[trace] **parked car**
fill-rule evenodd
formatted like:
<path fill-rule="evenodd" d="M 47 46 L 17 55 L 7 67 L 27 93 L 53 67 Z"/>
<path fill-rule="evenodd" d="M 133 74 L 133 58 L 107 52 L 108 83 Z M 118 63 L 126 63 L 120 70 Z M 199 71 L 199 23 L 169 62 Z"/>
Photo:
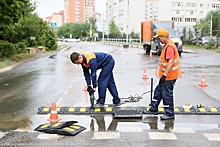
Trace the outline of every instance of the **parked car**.
<path fill-rule="evenodd" d="M 202 44 L 202 38 L 194 38 L 192 42 L 194 46 L 195 45 Z"/>
<path fill-rule="evenodd" d="M 217 40 L 216 36 L 208 36 L 206 37 L 202 37 L 202 43 L 203 45 L 207 45 L 210 40 L 211 42 L 212 38 L 216 44 Z"/>

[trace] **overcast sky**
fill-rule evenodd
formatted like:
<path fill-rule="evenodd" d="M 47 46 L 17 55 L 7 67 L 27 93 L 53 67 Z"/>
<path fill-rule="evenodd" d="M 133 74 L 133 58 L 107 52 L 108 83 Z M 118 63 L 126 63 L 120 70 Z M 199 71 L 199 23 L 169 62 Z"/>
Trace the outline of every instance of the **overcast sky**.
<path fill-rule="evenodd" d="M 52 15 L 53 12 L 58 12 L 56 11 L 64 10 L 64 0 L 32 0 L 30 1 L 35 1 L 37 2 L 37 6 L 36 10 L 37 14 L 39 14 L 40 17 L 45 18 L 48 16 Z M 105 13 L 105 6 L 106 0 L 95 0 L 96 7 L 96 11 L 97 13 L 101 13 L 103 16 L 103 10 Z"/>

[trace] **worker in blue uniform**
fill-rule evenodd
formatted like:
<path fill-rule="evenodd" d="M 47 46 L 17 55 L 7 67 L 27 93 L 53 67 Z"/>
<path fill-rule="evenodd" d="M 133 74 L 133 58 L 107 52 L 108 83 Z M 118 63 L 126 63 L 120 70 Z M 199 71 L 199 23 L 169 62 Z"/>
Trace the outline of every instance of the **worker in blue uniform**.
<path fill-rule="evenodd" d="M 114 79 L 113 74 L 113 70 L 115 63 L 115 61 L 112 56 L 106 53 L 99 52 L 81 53 L 73 52 L 70 56 L 70 60 L 71 60 L 73 64 L 81 64 L 86 82 L 87 84 L 87 91 L 93 93 L 91 92 L 95 92 L 97 87 L 98 87 L 98 93 L 99 97 L 95 105 L 94 104 L 94 108 L 99 108 L 104 107 L 106 95 L 107 87 L 110 92 L 113 98 L 113 103 L 116 107 L 117 106 L 121 105 L 120 97 L 119 99 L 117 88 Z M 101 71 L 97 80 L 97 69 L 101 69 Z"/>

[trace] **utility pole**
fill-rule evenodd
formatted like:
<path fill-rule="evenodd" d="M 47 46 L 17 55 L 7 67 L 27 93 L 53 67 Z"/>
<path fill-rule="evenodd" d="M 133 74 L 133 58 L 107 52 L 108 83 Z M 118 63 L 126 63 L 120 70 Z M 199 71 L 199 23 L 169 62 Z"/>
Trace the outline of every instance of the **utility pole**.
<path fill-rule="evenodd" d="M 127 46 L 129 44 L 128 40 L 129 28 L 129 0 L 128 1 L 128 5 L 127 12 L 128 10 L 127 15 L 127 35 L 126 40 Z"/>
<path fill-rule="evenodd" d="M 210 26 L 210 36 L 212 36 L 212 15 L 211 13 L 211 17 Z"/>
<path fill-rule="evenodd" d="M 105 26 L 104 28 L 105 23 L 104 18 L 104 10 L 103 13 L 103 30 L 102 35 L 103 45 L 105 43 L 104 38 L 104 36 L 105 32 L 104 34 L 105 30 Z"/>

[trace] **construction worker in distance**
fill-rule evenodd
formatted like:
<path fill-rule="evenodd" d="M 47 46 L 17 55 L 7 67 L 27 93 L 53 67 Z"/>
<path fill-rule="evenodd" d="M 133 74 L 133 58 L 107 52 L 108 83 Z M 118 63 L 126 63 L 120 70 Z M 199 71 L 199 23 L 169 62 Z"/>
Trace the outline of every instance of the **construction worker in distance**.
<path fill-rule="evenodd" d="M 106 94 L 107 87 L 113 97 L 113 105 L 117 106 L 121 105 L 121 101 L 119 98 L 118 93 L 112 72 L 115 64 L 115 61 L 112 56 L 106 53 L 98 52 L 84 53 L 80 54 L 76 52 L 73 52 L 70 56 L 70 60 L 75 64 L 81 64 L 84 74 L 85 79 L 87 84 L 87 90 L 89 93 L 93 93 L 97 90 L 96 89 L 98 85 L 98 93 L 99 97 L 96 104 L 95 103 L 94 108 L 99 108 L 104 107 L 106 95 Z M 101 68 L 101 71 L 97 82 L 97 70 Z M 92 80 L 92 84 L 91 86 L 91 82 Z"/>
<path fill-rule="evenodd" d="M 182 71 L 178 50 L 175 44 L 171 41 L 169 37 L 169 33 L 166 29 L 162 28 L 160 28 L 157 33 L 158 34 L 153 37 L 158 37 L 158 41 L 159 41 L 163 44 L 164 44 L 161 54 L 159 58 L 158 67 L 156 70 L 156 74 L 158 78 L 160 78 L 159 82 L 154 92 L 154 94 L 149 111 L 149 112 L 154 114 L 157 115 L 158 113 L 158 107 L 161 101 L 162 100 L 163 100 L 164 110 L 165 114 L 159 118 L 163 119 L 161 120 L 174 119 L 174 104 L 173 95 L 174 85 L 177 79 L 182 76 Z"/>

